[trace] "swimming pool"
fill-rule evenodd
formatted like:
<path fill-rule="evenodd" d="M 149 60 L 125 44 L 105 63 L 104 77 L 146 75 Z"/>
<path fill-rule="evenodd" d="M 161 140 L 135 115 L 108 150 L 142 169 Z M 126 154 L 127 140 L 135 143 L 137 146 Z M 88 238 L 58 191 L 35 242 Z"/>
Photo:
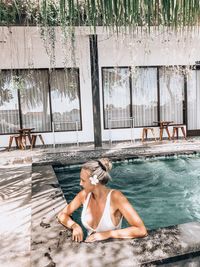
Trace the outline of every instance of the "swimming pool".
<path fill-rule="evenodd" d="M 132 204 L 143 220 L 148 229 L 155 229 L 162 227 L 194 221 L 200 221 L 200 157 L 192 155 L 193 156 L 184 156 L 142 159 L 114 162 L 111 174 L 113 181 L 108 184 L 109 187 L 122 191 Z M 60 167 L 55 167 L 54 169 L 58 179 L 67 201 L 69 203 L 80 190 L 79 181 L 79 177 L 81 165 L 70 165 L 72 166 Z M 80 223 L 80 216 L 81 208 L 74 215 L 74 219 Z M 123 226 L 126 227 L 126 222 L 123 222 Z"/>

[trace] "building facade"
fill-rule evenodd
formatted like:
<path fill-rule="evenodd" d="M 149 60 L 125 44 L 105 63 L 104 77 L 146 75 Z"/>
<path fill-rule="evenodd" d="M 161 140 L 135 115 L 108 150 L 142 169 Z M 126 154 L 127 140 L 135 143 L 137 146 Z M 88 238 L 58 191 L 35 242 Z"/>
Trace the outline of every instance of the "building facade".
<path fill-rule="evenodd" d="M 200 69 L 198 63 L 200 59 L 200 35 L 197 29 L 193 28 L 175 32 L 153 28 L 151 34 L 144 30 L 138 31 L 115 33 L 102 28 L 97 28 L 95 33 L 89 29 L 83 27 L 75 29 L 74 35 L 64 34 L 60 28 L 43 29 L 36 27 L 0 27 L 0 52 L 1 56 L 0 65 L 0 146 L 7 146 L 9 135 L 17 133 L 19 128 L 34 128 L 34 131 L 42 134 L 46 144 L 61 144 L 83 142 L 91 142 L 97 146 L 101 146 L 102 141 L 140 139 L 143 126 L 153 126 L 158 136 L 157 122 L 161 120 L 172 121 L 176 124 L 184 124 L 188 135 L 200 135 Z"/>

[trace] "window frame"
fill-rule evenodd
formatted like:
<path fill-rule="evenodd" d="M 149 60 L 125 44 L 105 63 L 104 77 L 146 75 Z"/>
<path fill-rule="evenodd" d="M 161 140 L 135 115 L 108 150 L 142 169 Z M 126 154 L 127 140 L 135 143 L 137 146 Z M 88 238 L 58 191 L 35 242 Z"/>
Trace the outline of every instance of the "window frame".
<path fill-rule="evenodd" d="M 103 84 L 104 86 L 104 81 L 103 70 L 106 69 L 113 69 L 117 68 L 124 69 L 128 69 L 130 73 L 130 71 L 131 67 L 129 66 L 130 67 L 125 66 L 119 67 L 112 67 L 108 66 L 110 67 L 103 67 L 101 68 L 102 84 L 102 95 L 103 111 L 103 121 L 104 129 L 108 130 L 109 128 L 110 127 L 106 127 L 106 123 L 105 108 L 105 99 L 104 88 Z M 129 112 L 131 118 L 132 116 L 132 107 L 131 109 L 132 103 L 132 93 L 130 87 L 131 89 L 132 79 L 131 81 L 131 77 L 129 74 L 129 95 L 130 99 Z M 128 129 L 132 128 L 128 126 L 126 127 L 115 127 L 111 129 Z"/>
<path fill-rule="evenodd" d="M 80 73 L 79 68 L 54 68 L 53 70 L 75 70 L 77 71 L 78 79 L 78 87 L 77 85 L 78 91 L 79 102 L 80 112 L 80 128 L 78 130 L 79 132 L 83 130 L 82 125 L 82 109 L 81 100 L 80 83 Z M 51 121 L 51 132 L 53 132 L 52 125 L 53 121 L 52 103 L 51 94 L 50 76 L 50 72 L 51 70 L 49 70 L 48 81 L 49 79 L 49 89 L 50 105 Z M 76 132 L 76 130 L 55 130 L 54 132 Z"/>
<path fill-rule="evenodd" d="M 157 73 L 157 117 L 159 122 L 160 120 L 160 69 L 164 67 L 174 67 L 171 65 L 167 66 L 163 65 L 154 65 L 156 66 L 151 65 L 149 66 L 135 66 L 135 68 L 155 68 Z M 105 108 L 104 89 L 104 81 L 103 70 L 105 69 L 124 68 L 129 68 L 131 74 L 131 67 L 132 66 L 103 66 L 101 67 L 102 85 L 102 93 L 103 113 L 103 124 L 104 130 L 108 130 L 110 128 L 105 127 Z M 182 113 L 183 111 L 183 124 L 187 125 L 187 81 L 186 74 L 183 74 L 184 82 L 184 89 L 183 87 L 184 95 L 184 103 Z M 132 76 L 130 75 L 129 79 L 130 81 L 130 88 L 129 86 L 130 92 L 130 98 L 131 96 L 130 103 L 130 117 L 134 116 L 133 115 L 132 104 Z M 155 127 L 158 127 L 158 124 L 154 123 L 156 124 L 151 126 L 148 125 L 134 126 L 134 128 Z M 118 129 L 124 129 L 131 128 L 131 125 L 130 127 L 126 127 L 112 128 L 113 130 Z M 184 68 L 187 67 L 184 65 L 176 65 L 176 66 Z M 178 125 L 180 124 L 175 124 Z"/>
<path fill-rule="evenodd" d="M 48 72 L 48 95 L 49 93 L 48 99 L 49 103 L 50 119 L 50 130 L 48 131 L 34 131 L 34 133 L 51 133 L 53 132 L 52 125 L 53 120 L 52 107 L 51 91 L 50 80 L 50 73 L 51 69 L 47 68 L 37 68 L 33 69 L 26 68 L 22 69 L 1 69 L 1 71 L 10 71 L 10 72 L 14 71 L 16 72 L 16 76 L 19 76 L 20 75 L 20 71 L 31 71 L 38 70 L 36 71 L 45 70 Z M 81 101 L 80 82 L 80 73 L 79 68 L 75 67 L 77 68 L 66 68 L 68 71 L 68 69 L 72 70 L 73 69 L 77 71 L 78 79 L 78 95 L 79 99 L 80 115 L 80 127 L 78 130 L 78 131 L 82 131 L 82 110 Z M 19 120 L 20 128 L 23 128 L 22 121 L 22 111 L 21 106 L 20 91 L 21 90 L 17 89 L 17 98 L 19 110 L 18 109 L 19 116 Z M 76 132 L 76 130 L 60 130 L 58 131 L 54 131 L 57 132 Z M 0 133 L 0 135 L 10 135 L 18 133 L 18 132 L 12 132 L 8 133 Z M 56 70 L 65 70 L 65 68 L 53 68 Z"/>
<path fill-rule="evenodd" d="M 22 127 L 22 121 L 21 114 L 20 109 L 21 111 L 20 100 L 19 91 L 17 88 L 17 93 L 18 109 L 19 123 L 19 127 L 22 128 L 21 125 Z M 18 76 L 18 70 L 16 69 L 1 69 L 0 71 L 6 71 L 15 72 L 15 75 Z M 6 132 L 2 133 L 1 131 L 0 135 L 11 135 L 19 133 L 16 131 L 17 132 L 13 132 L 5 133 Z"/>

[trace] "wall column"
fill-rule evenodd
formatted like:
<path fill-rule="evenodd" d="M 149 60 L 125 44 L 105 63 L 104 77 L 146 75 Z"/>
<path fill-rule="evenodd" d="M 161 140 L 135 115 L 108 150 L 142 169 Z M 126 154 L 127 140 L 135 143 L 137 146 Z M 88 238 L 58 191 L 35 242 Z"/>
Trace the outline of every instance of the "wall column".
<path fill-rule="evenodd" d="M 90 53 L 91 73 L 92 93 L 93 107 L 93 111 L 94 131 L 94 143 L 95 147 L 102 147 L 102 142 L 101 123 L 100 103 L 99 80 L 99 74 L 98 55 L 98 50 L 97 35 L 91 35 L 89 36 L 90 46 Z"/>

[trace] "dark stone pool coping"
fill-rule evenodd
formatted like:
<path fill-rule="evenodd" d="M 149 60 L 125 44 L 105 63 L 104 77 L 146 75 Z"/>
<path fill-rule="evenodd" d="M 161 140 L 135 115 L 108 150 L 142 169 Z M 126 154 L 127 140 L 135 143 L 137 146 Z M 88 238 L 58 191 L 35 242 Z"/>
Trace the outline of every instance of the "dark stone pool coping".
<path fill-rule="evenodd" d="M 109 240 L 92 244 L 83 243 L 79 244 L 71 241 L 71 232 L 56 222 L 56 215 L 66 204 L 63 194 L 51 165 L 60 165 L 80 163 L 84 162 L 90 158 L 109 157 L 115 160 L 154 156 L 149 153 L 140 153 L 140 155 L 132 153 L 118 153 L 117 156 L 115 151 L 106 150 L 100 151 L 88 151 L 66 152 L 54 154 L 49 153 L 44 160 L 34 161 L 32 169 L 32 199 L 31 203 L 32 207 L 32 266 L 36 267 L 41 266 L 64 266 L 77 267 L 110 266 L 114 267 L 135 266 L 154 266 L 189 258 L 199 256 L 200 250 L 200 222 L 194 222 L 158 229 L 149 232 L 149 236 L 142 239 L 116 240 Z M 158 154 L 159 156 L 176 155 L 175 152 Z M 182 154 L 198 153 L 194 151 L 182 151 Z"/>
<path fill-rule="evenodd" d="M 170 147 L 165 151 L 163 151 L 163 146 L 151 147 L 146 146 L 134 147 L 119 149 L 99 149 L 93 150 L 95 149 L 89 150 L 65 151 L 57 153 L 55 152 L 50 152 L 46 153 L 39 158 L 33 159 L 33 166 L 44 165 L 49 165 L 58 166 L 76 164 L 83 163 L 88 160 L 103 157 L 107 157 L 114 161 L 122 161 L 128 159 L 151 158 L 162 157 L 182 155 L 195 155 L 200 153 L 200 146 L 197 146 L 195 149 L 190 147 L 176 146 L 175 145 Z"/>

